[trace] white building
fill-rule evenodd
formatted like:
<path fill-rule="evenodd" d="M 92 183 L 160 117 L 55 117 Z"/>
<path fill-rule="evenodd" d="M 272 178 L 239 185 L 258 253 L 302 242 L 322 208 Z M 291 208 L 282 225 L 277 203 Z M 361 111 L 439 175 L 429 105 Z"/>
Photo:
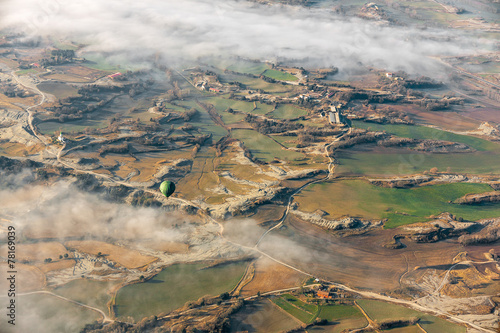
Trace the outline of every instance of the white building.
<path fill-rule="evenodd" d="M 58 139 L 59 142 L 64 143 L 65 143 L 65 140 L 62 134 L 62 132 L 60 132 L 60 134 L 57 139 Z"/>

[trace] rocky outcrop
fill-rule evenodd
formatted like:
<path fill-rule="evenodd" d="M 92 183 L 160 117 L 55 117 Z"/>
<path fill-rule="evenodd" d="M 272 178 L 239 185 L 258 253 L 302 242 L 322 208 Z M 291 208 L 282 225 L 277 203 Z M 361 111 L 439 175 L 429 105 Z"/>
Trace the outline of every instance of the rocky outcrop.
<path fill-rule="evenodd" d="M 337 219 L 332 219 L 332 220 L 322 218 L 327 214 L 323 214 L 323 211 L 317 211 L 313 213 L 308 213 L 297 210 L 292 210 L 291 213 L 301 218 L 301 219 L 319 226 L 326 229 L 336 231 L 353 229 L 362 230 L 372 227 L 382 225 L 382 221 L 373 221 L 367 220 L 351 217 L 344 217 Z"/>
<path fill-rule="evenodd" d="M 500 191 L 491 191 L 493 192 L 488 192 L 477 194 L 468 194 L 460 198 L 455 200 L 454 203 L 459 204 L 475 205 L 487 203 L 500 202 Z"/>
<path fill-rule="evenodd" d="M 401 178 L 391 179 L 374 179 L 369 181 L 374 185 L 382 187 L 395 188 L 409 188 L 420 184 L 426 182 L 433 180 L 433 177 L 425 175 L 419 175 L 415 176 Z"/>
<path fill-rule="evenodd" d="M 413 148 L 414 150 L 427 152 L 438 153 L 452 153 L 471 152 L 476 151 L 465 144 L 445 141 L 431 140 L 424 140 L 418 144 Z"/>
<path fill-rule="evenodd" d="M 401 228 L 404 237 L 420 243 L 425 243 L 436 242 L 444 239 L 461 236 L 476 231 L 481 228 L 481 224 L 474 222 L 467 222 L 457 221 L 456 217 L 448 213 L 443 213 L 433 220 L 429 222 L 412 224 Z"/>
<path fill-rule="evenodd" d="M 459 242 L 463 245 L 468 245 L 483 244 L 492 243 L 500 240 L 500 217 L 495 219 L 487 219 L 478 221 L 479 224 L 483 226 L 483 229 L 476 233 L 471 235 L 464 235 L 459 237 Z"/>

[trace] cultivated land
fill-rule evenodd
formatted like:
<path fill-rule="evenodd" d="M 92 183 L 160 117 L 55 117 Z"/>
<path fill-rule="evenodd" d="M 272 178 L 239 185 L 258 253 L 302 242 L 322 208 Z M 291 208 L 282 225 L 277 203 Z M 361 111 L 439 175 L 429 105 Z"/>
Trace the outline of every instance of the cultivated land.
<path fill-rule="evenodd" d="M 183 264 L 170 266 L 144 283 L 131 285 L 120 289 L 116 297 L 116 301 L 114 308 L 117 316 L 122 318 L 130 316 L 136 320 L 139 320 L 144 317 L 163 313 L 167 313 L 182 306 L 187 302 L 198 299 L 204 296 L 216 296 L 224 292 L 231 291 L 236 285 L 242 276 L 245 267 L 244 263 L 230 264 L 209 268 L 204 263 L 187 265 Z"/>
<path fill-rule="evenodd" d="M 399 72 L 388 75 L 385 68 L 372 68 L 337 80 L 337 68 L 292 67 L 279 61 L 269 62 L 237 58 L 203 62 L 191 68 L 168 68 L 156 63 L 147 69 L 111 64 L 104 55 L 87 53 L 84 47 L 72 41 L 52 40 L 32 46 L 16 42 L 16 36 L 1 35 L 0 53 L 0 230 L 3 235 L 10 224 L 17 226 L 16 256 L 20 328 L 32 332 L 34 323 L 48 332 L 76 332 L 97 319 L 96 328 L 112 325 L 141 330 L 145 327 L 212 332 L 230 325 L 231 332 L 281 332 L 309 324 L 307 332 L 338 332 L 368 328 L 399 319 L 419 319 L 382 331 L 399 332 L 491 332 L 498 324 L 499 254 L 500 129 L 498 123 L 498 54 L 439 59 L 451 74 L 449 82 L 441 83 L 418 75 Z M 498 18 L 490 13 L 496 6 L 481 0 L 481 14 L 468 2 L 460 2 L 461 7 L 434 1 L 383 2 L 374 7 L 359 0 L 334 9 L 343 15 L 378 21 L 382 24 L 426 24 L 479 31 L 484 38 L 498 39 Z M 176 183 L 176 192 L 167 200 L 157 189 L 164 179 Z M 6 270 L 8 244 L 0 240 L 1 269 Z M 320 2 L 309 5 L 318 9 L 325 5 Z"/>

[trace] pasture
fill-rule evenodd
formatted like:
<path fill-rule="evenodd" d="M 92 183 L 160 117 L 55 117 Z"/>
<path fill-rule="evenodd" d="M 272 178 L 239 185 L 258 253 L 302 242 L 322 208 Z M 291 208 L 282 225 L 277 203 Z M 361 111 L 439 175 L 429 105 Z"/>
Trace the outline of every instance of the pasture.
<path fill-rule="evenodd" d="M 154 277 L 146 282 L 125 286 L 118 291 L 116 298 L 116 313 L 118 317 L 132 316 L 136 321 L 144 317 L 172 311 L 182 306 L 189 301 L 194 301 L 205 295 L 216 296 L 235 287 L 245 271 L 246 263 L 238 262 L 204 269 L 207 263 L 187 264 L 177 264 L 167 267 Z"/>
<path fill-rule="evenodd" d="M 308 212 L 313 212 L 318 209 L 326 211 L 330 214 L 331 218 L 337 218 L 345 215 L 373 219 L 388 219 L 385 225 L 386 228 L 393 228 L 401 225 L 426 221 L 430 215 L 437 215 L 443 212 L 449 212 L 465 219 L 474 221 L 483 218 L 492 217 L 500 215 L 500 204 L 485 205 L 478 209 L 474 206 L 460 205 L 448 203 L 468 193 L 479 193 L 491 191 L 491 186 L 484 184 L 458 183 L 418 187 L 409 189 L 384 188 L 373 185 L 368 182 L 359 180 L 342 181 L 314 184 L 308 187 L 294 197 L 299 205 L 299 209 Z"/>
<path fill-rule="evenodd" d="M 463 333 L 467 331 L 466 327 L 458 325 L 437 317 L 420 312 L 398 305 L 372 300 L 363 300 L 355 301 L 359 304 L 372 320 L 377 321 L 381 321 L 391 319 L 395 319 L 416 317 L 420 319 L 420 325 L 429 333 L 447 332 L 454 333 Z"/>
<path fill-rule="evenodd" d="M 236 130 L 232 131 L 232 136 L 237 139 L 243 142 L 247 148 L 251 151 L 254 157 L 268 162 L 272 161 L 276 156 L 278 159 L 290 161 L 296 159 L 304 158 L 303 154 L 293 151 L 285 149 L 276 142 L 268 137 L 254 130 L 243 130 Z"/>

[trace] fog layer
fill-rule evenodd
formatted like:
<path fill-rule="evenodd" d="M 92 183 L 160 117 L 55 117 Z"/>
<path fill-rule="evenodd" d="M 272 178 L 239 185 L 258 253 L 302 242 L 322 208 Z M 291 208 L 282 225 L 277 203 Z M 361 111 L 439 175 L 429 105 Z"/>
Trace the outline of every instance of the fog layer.
<path fill-rule="evenodd" d="M 142 62 L 152 55 L 160 55 L 169 64 L 176 64 L 180 61 L 194 61 L 200 57 L 215 56 L 238 56 L 263 60 L 292 59 L 303 63 L 324 66 L 338 66 L 342 71 L 359 67 L 359 63 L 394 70 L 402 69 L 412 73 L 423 72 L 428 74 L 434 72 L 436 64 L 427 57 L 439 55 L 454 55 L 485 50 L 488 46 L 479 40 L 460 36 L 452 31 L 429 29 L 420 29 L 398 26 L 384 26 L 372 21 L 337 16 L 328 10 L 310 9 L 300 7 L 263 5 L 242 1 L 221 1 L 195 0 L 173 1 L 150 0 L 142 2 L 123 0 L 98 1 L 92 0 L 66 1 L 60 0 L 6 0 L 1 5 L 2 14 L 0 28 L 11 28 L 24 31 L 29 37 L 48 36 L 54 39 L 63 38 L 87 44 L 82 53 L 96 51 L 104 53 L 112 60 Z"/>

